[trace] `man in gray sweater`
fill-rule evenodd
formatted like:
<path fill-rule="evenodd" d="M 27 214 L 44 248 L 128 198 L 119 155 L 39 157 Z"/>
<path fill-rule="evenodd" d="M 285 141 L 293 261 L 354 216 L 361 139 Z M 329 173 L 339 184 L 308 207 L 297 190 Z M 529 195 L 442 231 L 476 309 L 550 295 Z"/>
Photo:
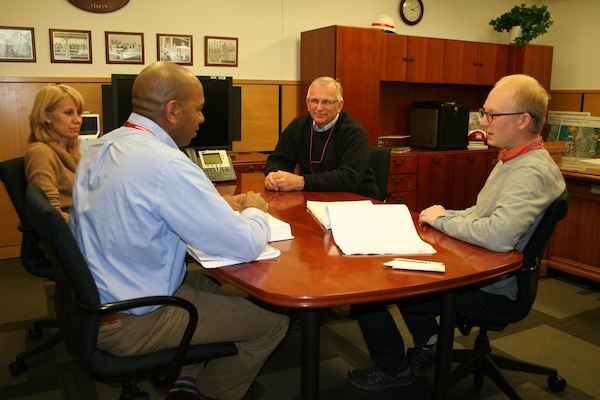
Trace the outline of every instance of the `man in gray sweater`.
<path fill-rule="evenodd" d="M 524 75 L 510 75 L 497 82 L 480 111 L 480 124 L 487 133 L 488 144 L 501 149 L 500 159 L 479 194 L 475 205 L 464 210 L 446 210 L 442 205 L 434 205 L 420 212 L 419 223 L 429 225 L 453 237 L 490 250 L 501 252 L 524 249 L 547 207 L 563 192 L 566 186 L 560 170 L 544 147 L 540 133 L 544 125 L 549 95 L 534 78 Z M 429 365 L 435 361 L 438 325 L 430 310 L 439 310 L 439 300 L 430 296 L 426 298 L 407 299 L 397 303 L 414 340 L 416 351 L 409 363 L 404 351 L 404 342 L 386 304 L 371 304 L 360 307 L 357 318 L 375 365 L 363 370 L 350 370 L 347 375 L 351 383 L 364 390 L 376 390 L 396 386 L 406 386 Z M 508 276 L 478 287 L 465 288 L 458 296 L 457 306 L 461 313 L 483 310 L 495 315 L 510 312 L 517 298 L 517 288 L 515 276 Z"/>

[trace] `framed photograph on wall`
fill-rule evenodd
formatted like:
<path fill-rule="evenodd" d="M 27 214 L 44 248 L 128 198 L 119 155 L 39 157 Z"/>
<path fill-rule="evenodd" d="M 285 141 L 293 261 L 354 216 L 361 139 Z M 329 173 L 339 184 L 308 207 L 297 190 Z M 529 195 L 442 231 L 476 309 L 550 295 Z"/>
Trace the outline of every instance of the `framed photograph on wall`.
<path fill-rule="evenodd" d="M 110 32 L 106 31 L 105 34 L 106 56 L 106 64 L 144 64 L 144 34 L 140 32 L 139 33 L 127 32 Z"/>
<path fill-rule="evenodd" d="M 157 57 L 158 61 L 171 61 L 181 65 L 193 65 L 192 35 L 181 35 L 157 34 Z"/>
<path fill-rule="evenodd" d="M 34 28 L 8 27 L 0 26 L 0 62 L 36 62 L 35 41 Z"/>
<path fill-rule="evenodd" d="M 50 38 L 51 60 L 52 63 L 92 63 L 91 31 L 68 30 L 49 29 Z"/>
<path fill-rule="evenodd" d="M 223 66 L 238 67 L 238 38 L 218 37 L 205 36 L 205 66 Z"/>

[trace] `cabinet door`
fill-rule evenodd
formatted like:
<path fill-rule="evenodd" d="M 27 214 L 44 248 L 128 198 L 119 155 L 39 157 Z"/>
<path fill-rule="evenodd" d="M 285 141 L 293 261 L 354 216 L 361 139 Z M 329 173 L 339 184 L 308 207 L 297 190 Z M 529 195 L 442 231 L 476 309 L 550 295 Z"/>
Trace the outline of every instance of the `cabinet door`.
<path fill-rule="evenodd" d="M 452 198 L 451 194 L 453 181 L 452 180 L 454 163 L 453 165 L 454 155 L 443 152 L 438 152 L 419 156 L 418 174 L 417 181 L 417 211 L 428 207 L 435 204 L 439 204 L 445 207 L 450 207 Z"/>
<path fill-rule="evenodd" d="M 426 83 L 442 83 L 444 76 L 444 39 L 429 38 L 423 37 L 416 37 L 408 36 L 407 63 L 407 68 L 406 79 L 409 82 Z"/>
<path fill-rule="evenodd" d="M 484 43 L 478 43 L 478 55 L 477 84 L 480 85 L 493 85 L 502 77 L 508 74 L 508 68 L 509 46 L 507 45 Z"/>
<path fill-rule="evenodd" d="M 444 67 L 444 82 L 455 84 L 475 84 L 477 81 L 477 72 L 479 68 L 478 55 L 478 43 L 474 42 L 461 41 L 457 40 L 445 40 Z"/>
<path fill-rule="evenodd" d="M 550 90 L 553 52 L 553 47 L 540 45 L 526 44 L 518 48 L 516 45 L 510 45 L 509 50 L 509 74 L 523 73 L 531 76 L 537 79 L 542 86 L 548 91 Z"/>
<path fill-rule="evenodd" d="M 477 196 L 484 184 L 489 172 L 488 162 L 488 153 L 485 151 L 476 151 L 464 152 L 454 155 L 454 170 L 452 196 L 452 200 L 450 204 L 450 208 L 455 209 L 463 209 L 471 206 L 475 204 Z"/>
<path fill-rule="evenodd" d="M 407 55 L 408 37 L 401 35 L 386 35 L 383 41 L 384 43 L 382 47 L 384 51 L 382 60 L 381 81 L 394 81 L 401 82 L 406 81 L 407 61 Z"/>
<path fill-rule="evenodd" d="M 444 83 L 459 84 L 473 84 L 490 86 L 508 73 L 508 46 L 506 45 L 473 42 L 453 40 L 445 40 L 444 68 Z"/>

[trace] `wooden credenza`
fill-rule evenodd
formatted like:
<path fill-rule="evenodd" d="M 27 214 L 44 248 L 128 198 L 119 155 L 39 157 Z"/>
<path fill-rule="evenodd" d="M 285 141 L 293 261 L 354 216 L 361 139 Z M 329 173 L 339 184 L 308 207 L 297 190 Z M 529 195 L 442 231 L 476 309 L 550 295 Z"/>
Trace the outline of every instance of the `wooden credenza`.
<path fill-rule="evenodd" d="M 559 270 L 588 279 L 600 282 L 600 175 L 595 175 L 563 172 L 567 185 L 570 197 L 569 209 L 565 218 L 558 223 L 547 247 L 541 270 L 542 276 L 546 275 L 548 268 Z"/>
<path fill-rule="evenodd" d="M 412 211 L 419 211 L 433 204 L 440 204 L 449 209 L 462 209 L 473 205 L 491 170 L 498 155 L 498 149 L 490 147 L 486 150 L 466 150 L 436 151 L 412 148 L 409 152 L 396 153 L 392 152 L 390 163 L 390 173 L 388 183 L 387 201 L 391 203 L 405 203 Z"/>

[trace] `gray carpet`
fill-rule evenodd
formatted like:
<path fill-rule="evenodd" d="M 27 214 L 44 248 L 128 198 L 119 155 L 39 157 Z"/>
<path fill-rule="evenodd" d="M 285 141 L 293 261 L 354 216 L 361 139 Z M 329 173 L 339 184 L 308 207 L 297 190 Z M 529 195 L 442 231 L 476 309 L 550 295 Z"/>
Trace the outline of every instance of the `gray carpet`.
<path fill-rule="evenodd" d="M 506 372 L 507 378 L 516 388 L 523 399 L 600 399 L 600 386 L 597 382 L 600 369 L 600 284 L 554 272 L 541 280 L 537 302 L 534 309 L 524 321 L 510 326 L 502 332 L 491 332 L 493 352 L 518 357 L 544 365 L 554 366 L 569 384 L 563 393 L 549 392 L 546 382 L 547 377 L 515 372 Z M 47 316 L 51 311 L 48 306 L 52 284 L 29 275 L 20 265 L 18 260 L 0 260 L 0 302 L 5 306 L 0 309 L 0 400 L 106 399 L 117 400 L 120 388 L 117 383 L 94 382 L 81 371 L 61 344 L 29 360 L 27 372 L 17 377 L 11 376 L 7 367 L 17 353 L 38 342 L 28 337 L 27 331 L 33 320 Z M 376 392 L 360 391 L 346 382 L 346 371 L 351 368 L 363 368 L 372 365 L 356 322 L 347 318 L 348 307 L 340 307 L 324 311 L 321 328 L 321 399 L 360 400 L 364 399 L 399 400 L 420 399 L 432 381 L 432 376 L 421 377 L 409 387 L 389 389 Z M 300 370 L 299 363 L 301 345 L 299 329 L 292 329 L 279 348 L 267 362 L 257 380 L 266 388 L 265 400 L 278 400 L 299 399 Z M 468 378 L 451 388 L 449 399 L 506 399 L 504 395 L 486 378 L 482 393 L 476 394 L 471 389 L 472 381 Z M 148 378 L 140 377 L 138 384 L 151 393 L 151 399 L 162 399 L 166 394 L 154 388 Z M 471 348 L 475 334 L 465 337 L 456 332 L 455 348 Z M 406 338 L 406 329 L 396 308 L 391 308 Z M 236 291 L 226 287 L 233 295 Z"/>

